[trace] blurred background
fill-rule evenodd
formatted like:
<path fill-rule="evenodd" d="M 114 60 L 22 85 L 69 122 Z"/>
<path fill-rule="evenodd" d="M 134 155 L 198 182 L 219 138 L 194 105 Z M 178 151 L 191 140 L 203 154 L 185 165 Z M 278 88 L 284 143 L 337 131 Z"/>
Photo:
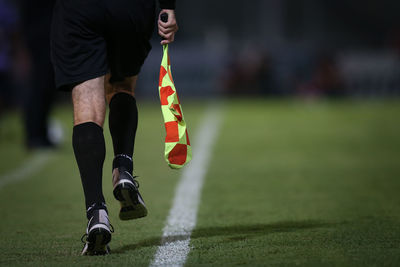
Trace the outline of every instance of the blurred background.
<path fill-rule="evenodd" d="M 183 88 L 185 94 L 206 96 L 212 94 L 240 95 L 289 96 L 295 95 L 340 97 L 349 96 L 371 97 L 400 95 L 400 17 L 397 13 L 400 9 L 400 2 L 393 0 L 369 0 L 365 1 L 355 0 L 322 1 L 316 0 L 256 0 L 249 2 L 234 0 L 228 3 L 221 1 L 178 1 L 177 13 L 180 27 L 176 42 L 171 49 L 173 54 L 173 70 L 179 87 Z M 156 66 L 159 62 L 159 55 L 151 58 L 145 68 L 143 83 L 150 84 L 157 70 Z"/>
<path fill-rule="evenodd" d="M 170 49 L 174 76 L 181 95 L 187 97 L 244 96 L 325 98 L 352 97 L 391 97 L 400 95 L 400 15 L 400 2 L 395 0 L 343 0 L 331 1 L 309 0 L 255 0 L 248 2 L 233 0 L 228 2 L 205 0 L 201 1 L 177 0 L 177 15 L 180 29 L 175 42 Z M 51 12 L 54 1 L 0 0 L 0 120 L 5 112 L 12 110 L 20 112 L 26 132 L 26 143 L 29 148 L 52 147 L 54 142 L 48 135 L 49 114 L 52 106 L 69 101 L 69 94 L 55 93 L 49 54 L 48 33 L 50 28 Z M 137 92 L 140 97 L 158 100 L 156 91 L 161 53 L 158 37 L 155 30 L 153 41 L 153 50 L 143 68 L 140 77 Z"/>

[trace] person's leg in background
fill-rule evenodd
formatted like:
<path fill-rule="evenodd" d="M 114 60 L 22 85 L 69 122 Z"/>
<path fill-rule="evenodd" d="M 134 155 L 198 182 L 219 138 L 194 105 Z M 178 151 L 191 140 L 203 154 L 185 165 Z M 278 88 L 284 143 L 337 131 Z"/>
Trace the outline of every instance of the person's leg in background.
<path fill-rule="evenodd" d="M 54 145 L 50 140 L 48 134 L 48 118 L 55 93 L 54 74 L 50 59 L 50 27 L 54 2 L 51 0 L 42 0 L 40 5 L 32 1 L 25 0 L 21 1 L 22 17 L 25 33 L 27 47 L 31 56 L 32 68 L 31 78 L 23 104 L 24 121 L 26 132 L 26 146 L 31 149 L 53 147 Z"/>
<path fill-rule="evenodd" d="M 42 55 L 33 49 L 30 49 L 31 52 L 32 64 L 31 84 L 28 89 L 27 96 L 24 102 L 24 118 L 26 134 L 26 144 L 29 149 L 46 148 L 54 147 L 54 145 L 49 138 L 48 133 L 48 120 L 52 102 L 53 102 L 55 90 L 54 80 L 54 76 L 49 57 L 45 56 L 41 57 Z"/>
<path fill-rule="evenodd" d="M 138 123 L 138 111 L 134 95 L 134 91 L 136 86 L 137 76 L 128 77 L 121 80 L 110 82 L 110 75 L 106 75 L 105 84 L 106 98 L 110 108 L 109 117 L 109 127 L 112 138 L 114 151 L 113 170 L 113 175 L 114 197 L 121 202 L 121 208 L 119 216 L 122 220 L 136 219 L 147 215 L 147 210 L 143 200 L 138 190 L 138 184 L 133 175 L 133 156 L 136 132 Z"/>

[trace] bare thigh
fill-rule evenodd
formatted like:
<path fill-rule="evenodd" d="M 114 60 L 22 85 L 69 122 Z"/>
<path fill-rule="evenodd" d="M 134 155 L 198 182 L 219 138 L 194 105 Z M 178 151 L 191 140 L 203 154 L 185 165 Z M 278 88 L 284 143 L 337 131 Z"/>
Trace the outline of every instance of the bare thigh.
<path fill-rule="evenodd" d="M 110 77 L 110 73 L 105 76 L 104 86 L 106 97 L 107 103 L 111 103 L 110 102 L 113 96 L 117 93 L 125 93 L 134 96 L 135 92 L 136 84 L 138 75 L 125 78 L 124 81 L 116 82 L 112 83 L 112 85 L 109 81 Z"/>
<path fill-rule="evenodd" d="M 104 84 L 105 76 L 100 77 L 86 81 L 74 87 L 72 91 L 72 98 L 74 110 L 74 125 L 81 124 L 87 122 L 93 122 L 97 124 L 102 127 L 104 123 L 105 113 L 106 109 L 105 100 Z"/>

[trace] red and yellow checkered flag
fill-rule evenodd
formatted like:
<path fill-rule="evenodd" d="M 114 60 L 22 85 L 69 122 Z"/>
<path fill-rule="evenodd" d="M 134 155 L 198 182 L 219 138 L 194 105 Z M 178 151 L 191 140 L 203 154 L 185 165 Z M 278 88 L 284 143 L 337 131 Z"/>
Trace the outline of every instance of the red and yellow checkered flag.
<path fill-rule="evenodd" d="M 182 167 L 192 159 L 192 153 L 188 133 L 182 110 L 175 86 L 173 81 L 168 51 L 168 44 L 163 45 L 163 56 L 160 69 L 159 84 L 159 93 L 162 113 L 163 115 L 166 132 L 165 145 L 165 159 L 170 167 L 174 169 L 177 169 Z"/>

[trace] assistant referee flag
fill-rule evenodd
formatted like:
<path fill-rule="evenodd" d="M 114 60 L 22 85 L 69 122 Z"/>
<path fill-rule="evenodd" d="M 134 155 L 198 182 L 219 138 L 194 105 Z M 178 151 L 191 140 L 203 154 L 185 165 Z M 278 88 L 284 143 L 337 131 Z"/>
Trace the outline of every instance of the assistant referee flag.
<path fill-rule="evenodd" d="M 165 145 L 165 159 L 170 167 L 174 169 L 178 169 L 182 167 L 192 159 L 192 152 L 185 120 L 184 118 L 182 109 L 172 77 L 171 68 L 168 51 L 168 43 L 163 46 L 163 56 L 160 69 L 159 84 L 159 93 L 162 113 L 163 115 L 166 132 Z"/>

